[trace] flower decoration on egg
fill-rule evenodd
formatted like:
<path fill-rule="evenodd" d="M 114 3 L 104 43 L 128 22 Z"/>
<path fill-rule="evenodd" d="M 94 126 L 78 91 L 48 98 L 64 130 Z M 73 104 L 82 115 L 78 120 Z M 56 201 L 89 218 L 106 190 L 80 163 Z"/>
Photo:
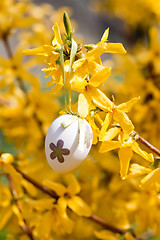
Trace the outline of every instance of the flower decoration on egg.
<path fill-rule="evenodd" d="M 64 141 L 60 139 L 59 141 L 58 139 L 57 146 L 53 143 L 49 143 L 51 144 L 49 146 L 52 151 L 50 155 L 50 157 L 53 161 L 56 157 L 57 159 L 60 163 L 62 163 L 64 162 L 64 158 L 63 155 L 68 155 L 70 154 L 70 150 L 66 148 L 63 148 L 64 144 Z"/>

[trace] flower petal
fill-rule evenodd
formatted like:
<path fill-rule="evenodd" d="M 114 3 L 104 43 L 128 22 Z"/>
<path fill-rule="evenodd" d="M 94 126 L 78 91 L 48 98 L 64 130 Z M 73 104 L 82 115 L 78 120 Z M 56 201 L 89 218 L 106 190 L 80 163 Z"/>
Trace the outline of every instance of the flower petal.
<path fill-rule="evenodd" d="M 12 197 L 9 189 L 0 182 L 0 206 L 5 207 L 10 206 L 10 204 Z"/>
<path fill-rule="evenodd" d="M 141 149 L 139 146 L 140 145 L 136 142 L 134 140 L 133 143 L 132 147 L 133 151 L 140 155 L 141 156 L 145 159 L 150 162 L 154 162 L 154 159 L 153 154 L 149 153 L 151 154 L 149 154 Z"/>
<path fill-rule="evenodd" d="M 52 46 L 48 45 L 45 45 L 40 47 L 32 49 L 27 49 L 22 52 L 26 55 L 37 55 L 48 56 L 52 55 L 52 51 L 54 51 L 54 48 Z"/>
<path fill-rule="evenodd" d="M 138 176 L 141 175 L 150 173 L 152 170 L 148 168 L 142 166 L 138 164 L 132 164 L 130 168 L 130 175 Z"/>
<path fill-rule="evenodd" d="M 57 157 L 58 161 L 61 163 L 63 163 L 64 162 L 64 158 L 62 154 L 58 154 Z"/>
<path fill-rule="evenodd" d="M 72 174 L 67 174 L 66 178 L 66 182 L 68 186 L 67 189 L 67 190 L 71 196 L 79 193 L 81 188 L 79 183 L 78 182 L 78 181 L 74 175 Z"/>
<path fill-rule="evenodd" d="M 117 109 L 116 107 L 114 110 L 114 112 L 113 117 L 116 122 L 119 123 L 124 132 L 129 134 L 133 131 L 134 127 L 131 121 L 128 117 L 126 113 L 122 112 L 122 111 Z"/>
<path fill-rule="evenodd" d="M 104 84 L 110 75 L 111 73 L 111 68 L 109 67 L 110 68 L 105 68 L 100 71 L 94 75 L 89 79 L 89 84 L 90 84 L 95 87 L 97 87 L 101 84 Z"/>
<path fill-rule="evenodd" d="M 109 28 L 107 28 L 104 33 L 101 39 L 101 43 L 103 43 L 107 41 L 109 34 Z"/>
<path fill-rule="evenodd" d="M 23 179 L 22 181 L 22 185 L 26 190 L 29 194 L 30 196 L 35 197 L 36 197 L 38 192 L 37 189 L 34 185 L 27 181 L 28 180 Z"/>
<path fill-rule="evenodd" d="M 105 94 L 98 89 L 94 87 L 90 86 L 87 87 L 87 92 L 90 97 L 97 106 L 101 109 L 105 111 L 111 111 L 114 105 L 112 101 L 107 97 L 106 96 Z"/>
<path fill-rule="evenodd" d="M 115 234 L 109 231 L 105 230 L 100 230 L 102 231 L 95 231 L 94 233 L 96 237 L 96 238 L 104 240 L 119 240 L 119 236 L 115 236 Z"/>
<path fill-rule="evenodd" d="M 18 223 L 22 228 L 25 224 L 24 221 L 22 217 L 22 215 L 18 207 L 14 204 L 13 206 L 12 204 L 12 210 L 17 217 L 18 219 Z"/>
<path fill-rule="evenodd" d="M 23 179 L 21 174 L 16 171 L 14 167 L 10 164 L 5 164 L 3 167 L 4 171 L 10 175 L 12 179 L 15 190 L 17 193 L 17 197 L 22 197 L 24 193 L 23 190 L 21 186 L 21 182 Z"/>
<path fill-rule="evenodd" d="M 87 63 L 88 72 L 92 75 L 96 74 L 97 73 L 103 69 L 105 69 L 103 68 L 105 67 L 100 64 L 95 61 L 97 60 L 93 61 L 87 61 L 86 65 Z"/>
<path fill-rule="evenodd" d="M 62 45 L 63 42 L 62 41 L 60 33 L 59 27 L 57 23 L 55 23 L 55 24 L 52 29 L 53 29 L 55 37 L 54 38 L 52 42 L 53 46 L 56 45 Z"/>
<path fill-rule="evenodd" d="M 60 92 L 60 90 L 63 86 L 63 80 L 61 79 L 59 83 L 55 84 L 57 85 L 53 87 L 51 91 L 51 94 L 56 94 L 59 90 Z"/>
<path fill-rule="evenodd" d="M 29 198 L 26 198 L 25 201 L 29 206 L 35 209 L 40 210 L 47 210 L 45 209 L 51 210 L 53 208 L 53 204 L 55 201 L 55 199 L 47 198 L 40 199 L 36 200 L 38 199 L 34 200 Z"/>
<path fill-rule="evenodd" d="M 72 67 L 74 71 L 78 68 L 82 67 L 82 66 L 85 62 L 87 60 L 83 59 L 79 59 L 74 62 Z"/>
<path fill-rule="evenodd" d="M 82 78 L 77 76 L 76 78 L 75 76 L 73 81 L 71 81 L 71 86 L 72 90 L 79 92 L 83 92 L 84 91 L 87 84 L 87 81 L 85 80 L 86 76 L 85 74 L 84 79 L 82 76 Z"/>
<path fill-rule="evenodd" d="M 56 146 L 54 143 L 50 143 L 50 145 L 49 146 L 52 151 L 55 151 L 57 147 Z"/>
<path fill-rule="evenodd" d="M 70 150 L 66 148 L 63 148 L 61 151 L 62 155 L 69 155 L 70 154 Z"/>
<path fill-rule="evenodd" d="M 66 233 L 71 234 L 72 230 L 73 232 L 74 223 L 67 215 L 66 210 L 68 202 L 65 197 L 61 197 L 58 199 L 58 203 L 59 209 L 58 207 L 60 219 L 61 226 L 62 224 L 64 228 L 65 226 L 65 229 Z"/>
<path fill-rule="evenodd" d="M 99 137 L 99 140 L 102 141 L 103 141 L 104 136 L 106 132 L 106 131 L 108 128 L 111 122 L 112 118 L 112 113 L 110 112 L 109 111 L 106 115 L 105 119 L 103 123 Z"/>
<path fill-rule="evenodd" d="M 81 93 L 78 98 L 78 115 L 79 113 L 80 117 L 85 118 L 88 114 L 89 109 L 89 105 L 87 100 L 84 95 L 84 94 Z"/>
<path fill-rule="evenodd" d="M 0 162 L 7 163 L 12 163 L 14 160 L 13 156 L 11 154 L 7 153 L 2 153 L 4 154 L 1 154 L 0 158 Z"/>
<path fill-rule="evenodd" d="M 131 235 L 128 231 L 126 234 L 125 232 L 125 236 L 124 234 L 126 240 L 136 240 L 135 236 L 134 238 L 133 235 Z"/>
<path fill-rule="evenodd" d="M 121 178 L 124 179 L 125 179 L 128 172 L 129 165 L 131 158 L 133 154 L 131 145 L 130 147 L 124 147 L 120 148 L 119 152 L 118 153 L 120 161 L 120 170 Z"/>
<path fill-rule="evenodd" d="M 121 128 L 115 127 L 114 128 L 110 128 L 105 134 L 103 140 L 104 141 L 109 141 L 116 137 L 120 132 L 121 130 Z"/>
<path fill-rule="evenodd" d="M 84 64 L 84 66 L 77 69 L 75 71 L 72 75 L 71 80 L 70 78 L 71 88 L 76 91 L 81 92 L 84 90 L 86 85 L 87 85 L 87 81 L 85 80 L 87 75 L 88 71 L 86 64 Z"/>
<path fill-rule="evenodd" d="M 140 97 L 136 98 L 133 98 L 127 102 L 125 103 L 123 103 L 117 106 L 117 110 L 118 109 L 124 112 L 130 112 L 135 104 L 139 101 Z"/>
<path fill-rule="evenodd" d="M 90 51 L 85 55 L 87 56 L 85 56 L 88 61 L 92 61 L 96 59 L 97 59 L 97 57 L 101 55 L 105 52 L 106 52 L 106 43 L 101 43 L 99 44 L 94 46 L 94 49 Z"/>
<path fill-rule="evenodd" d="M 55 79 L 53 79 L 48 82 L 47 83 L 45 87 L 46 88 L 48 88 L 54 85 L 55 83 L 56 85 L 56 83 Z"/>
<path fill-rule="evenodd" d="M 58 204 L 63 213 L 66 213 L 67 203 L 68 205 L 68 200 L 63 196 L 58 199 Z"/>
<path fill-rule="evenodd" d="M 53 215 L 52 211 L 46 211 L 48 212 L 44 212 L 42 217 L 40 219 L 38 223 L 37 231 L 39 236 L 42 238 L 40 239 L 49 239 L 49 237 L 51 233 L 52 229 L 53 219 L 52 215 Z"/>
<path fill-rule="evenodd" d="M 3 229 L 9 221 L 11 218 L 13 214 L 13 212 L 11 206 L 7 206 L 9 207 L 4 208 L 6 207 L 0 208 L 0 220 L 1 218 L 0 225 L 0 229 Z"/>
<path fill-rule="evenodd" d="M 43 184 L 44 186 L 49 188 L 50 189 L 54 191 L 60 196 L 64 195 L 64 194 L 67 190 L 62 184 L 56 183 L 52 181 L 46 179 L 46 180 L 43 181 Z"/>
<path fill-rule="evenodd" d="M 53 161 L 57 156 L 57 153 L 55 152 L 51 152 L 50 157 Z"/>
<path fill-rule="evenodd" d="M 154 170 L 142 179 L 141 182 L 143 187 L 148 188 L 149 186 L 158 182 L 160 185 L 160 168 L 158 168 Z"/>
<path fill-rule="evenodd" d="M 105 52 L 110 53 L 114 53 L 125 54 L 126 52 L 126 51 L 121 43 L 107 43 L 106 50 Z"/>
<path fill-rule="evenodd" d="M 58 149 L 59 147 L 62 148 L 64 144 L 64 141 L 60 139 L 59 141 L 58 139 L 57 145 Z"/>
<path fill-rule="evenodd" d="M 121 147 L 122 146 L 122 142 L 114 141 L 104 141 L 104 143 L 103 141 L 99 150 L 100 153 L 102 153 L 110 151 Z"/>
<path fill-rule="evenodd" d="M 91 210 L 89 206 L 85 203 L 83 199 L 78 196 L 74 196 L 68 200 L 68 207 L 74 212 L 78 215 L 81 216 L 89 217 L 91 214 Z"/>

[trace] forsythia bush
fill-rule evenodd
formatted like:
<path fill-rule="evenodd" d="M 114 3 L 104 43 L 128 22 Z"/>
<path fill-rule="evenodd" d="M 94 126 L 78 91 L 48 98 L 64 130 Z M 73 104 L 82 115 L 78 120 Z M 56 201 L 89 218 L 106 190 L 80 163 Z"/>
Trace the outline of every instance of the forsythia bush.
<path fill-rule="evenodd" d="M 160 49 L 158 45 L 158 33 L 155 27 L 149 28 L 150 48 L 137 44 L 132 54 L 128 54 L 121 43 L 112 43 L 108 42 L 109 32 L 108 27 L 97 44 L 83 44 L 73 36 L 73 28 L 75 24 L 70 22 L 68 15 L 65 11 L 70 12 L 67 8 L 55 10 L 48 4 L 37 6 L 29 1 L 1 0 L 0 5 L 0 38 L 7 55 L 0 58 L 0 127 L 1 131 L 0 160 L 0 239 L 14 239 L 18 240 L 37 239 L 47 240 L 58 239 L 100 239 L 113 240 L 124 239 L 128 240 L 143 239 L 155 239 L 160 235 L 159 200 L 160 183 L 159 150 L 145 140 L 146 139 L 159 148 L 158 137 L 160 115 L 158 108 L 160 104 L 159 61 Z M 49 166 L 46 159 L 44 147 L 45 136 L 52 121 L 60 115 L 69 113 L 73 118 L 86 119 L 92 128 L 93 136 L 93 143 L 91 151 L 83 163 L 71 172 L 62 174 L 55 173 Z M 117 54 L 114 63 L 112 80 L 106 80 L 110 77 L 112 60 L 102 63 L 101 58 L 102 53 Z M 82 138 L 85 130 L 80 129 L 79 135 L 81 135 L 79 144 L 83 144 Z M 39 70 L 41 66 L 46 78 L 41 81 L 41 76 Z M 51 91 L 43 89 L 44 81 Z M 75 101 L 72 105 L 73 92 Z M 145 139 L 141 137 L 141 132 Z"/>

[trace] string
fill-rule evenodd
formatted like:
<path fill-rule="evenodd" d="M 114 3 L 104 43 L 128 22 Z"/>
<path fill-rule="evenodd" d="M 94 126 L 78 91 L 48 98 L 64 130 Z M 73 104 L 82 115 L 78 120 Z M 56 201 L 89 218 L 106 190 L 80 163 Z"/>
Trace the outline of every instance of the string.
<path fill-rule="evenodd" d="M 75 59 L 75 57 L 77 50 L 77 44 L 72 37 L 72 44 L 70 56 L 69 71 L 69 75 L 67 79 L 65 77 L 64 60 L 63 50 L 64 44 L 62 44 L 60 51 L 60 64 L 62 69 L 62 73 L 64 85 L 64 91 L 65 103 L 65 107 L 67 112 L 72 114 L 74 115 L 78 115 L 75 113 L 73 113 L 71 108 L 72 102 L 72 92 L 71 88 L 70 79 L 72 78 L 73 70 L 72 66 Z"/>

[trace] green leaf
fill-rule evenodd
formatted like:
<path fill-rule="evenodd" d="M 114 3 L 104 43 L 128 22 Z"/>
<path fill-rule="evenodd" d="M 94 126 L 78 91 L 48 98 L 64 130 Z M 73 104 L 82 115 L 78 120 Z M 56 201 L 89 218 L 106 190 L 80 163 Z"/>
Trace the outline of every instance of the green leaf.
<path fill-rule="evenodd" d="M 8 239 L 7 236 L 9 232 L 8 231 L 8 230 L 3 229 L 1 230 L 0 231 L 0 240 L 7 240 Z"/>
<path fill-rule="evenodd" d="M 62 44 L 60 51 L 60 64 L 62 68 L 63 79 L 65 83 L 65 76 L 64 63 L 64 59 L 63 50 L 63 46 Z"/>
<path fill-rule="evenodd" d="M 64 24 L 68 39 L 71 40 L 72 34 L 73 34 L 72 29 L 71 23 L 68 15 L 65 11 L 63 17 Z"/>
<path fill-rule="evenodd" d="M 0 153 L 3 152 L 8 153 L 12 153 L 10 154 L 16 155 L 18 152 L 14 146 L 14 145 L 15 144 L 6 142 L 3 134 L 2 130 L 0 130 Z"/>
<path fill-rule="evenodd" d="M 160 240 L 160 237 L 151 237 L 146 240 Z"/>

